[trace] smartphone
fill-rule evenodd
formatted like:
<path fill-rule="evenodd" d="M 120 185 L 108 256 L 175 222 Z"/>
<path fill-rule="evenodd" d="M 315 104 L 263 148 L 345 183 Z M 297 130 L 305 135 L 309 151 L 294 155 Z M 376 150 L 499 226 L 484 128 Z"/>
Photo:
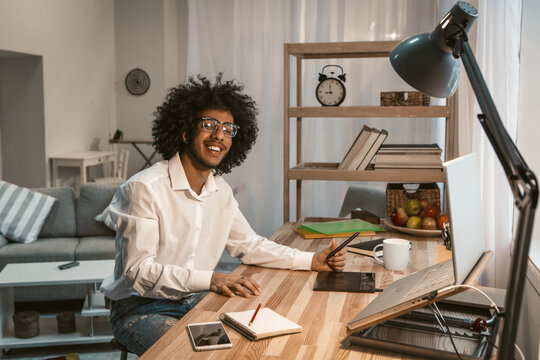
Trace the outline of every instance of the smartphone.
<path fill-rule="evenodd" d="M 217 349 L 230 348 L 232 347 L 232 343 L 221 321 L 216 322 L 198 323 L 188 324 L 187 329 L 191 342 L 195 351 L 215 350 Z"/>

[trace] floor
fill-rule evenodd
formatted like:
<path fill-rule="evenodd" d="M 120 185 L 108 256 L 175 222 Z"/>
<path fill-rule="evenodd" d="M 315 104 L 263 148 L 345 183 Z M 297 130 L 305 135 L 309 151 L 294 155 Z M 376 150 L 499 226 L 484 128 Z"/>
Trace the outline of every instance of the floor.
<path fill-rule="evenodd" d="M 107 343 L 105 344 L 99 344 L 77 345 L 35 348 L 19 349 L 12 349 L 7 356 L 3 352 L 0 356 L 1 359 L 19 360 L 43 360 L 65 356 L 72 353 L 78 354 L 80 360 L 120 360 L 121 352 Z M 133 354 L 128 354 L 128 360 L 133 360 L 137 359 L 137 356 Z"/>
<path fill-rule="evenodd" d="M 41 347 L 21 349 L 11 349 L 8 354 L 0 353 L 0 359 L 21 360 L 42 360 L 60 358 L 72 353 L 78 354 L 80 360 L 119 360 L 121 352 L 108 343 L 103 344 L 74 345 L 66 346 L 61 346 Z M 232 257 L 225 251 L 215 271 L 228 273 L 232 272 L 241 262 L 237 259 Z M 133 360 L 138 358 L 133 354 L 128 354 L 128 360 Z M 55 306 L 60 306 L 65 309 L 67 304 L 56 304 Z M 33 310 L 22 307 L 16 310 Z M 46 304 L 46 306 L 54 306 L 50 304 Z M 75 304 L 74 306 L 80 306 Z"/>

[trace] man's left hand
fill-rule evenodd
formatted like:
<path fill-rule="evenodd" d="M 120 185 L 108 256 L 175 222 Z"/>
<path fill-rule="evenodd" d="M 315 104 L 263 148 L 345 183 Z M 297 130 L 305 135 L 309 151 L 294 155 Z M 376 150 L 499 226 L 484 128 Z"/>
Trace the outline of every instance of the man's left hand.
<path fill-rule="evenodd" d="M 326 258 L 331 251 L 337 248 L 335 240 L 333 238 L 331 246 L 315 254 L 312 259 L 311 269 L 315 271 L 343 271 L 346 263 L 345 256 L 346 250 L 342 249 L 327 261 L 326 262 Z"/>

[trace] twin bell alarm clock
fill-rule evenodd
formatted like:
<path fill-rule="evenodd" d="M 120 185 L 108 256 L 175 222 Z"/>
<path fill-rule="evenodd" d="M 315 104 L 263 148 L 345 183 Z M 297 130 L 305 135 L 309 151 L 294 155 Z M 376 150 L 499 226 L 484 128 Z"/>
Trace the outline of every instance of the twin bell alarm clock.
<path fill-rule="evenodd" d="M 323 67 L 318 79 L 319 83 L 316 89 L 316 98 L 322 106 L 339 106 L 344 100 L 346 96 L 346 89 L 344 83 L 346 81 L 345 74 L 342 67 L 338 65 L 327 65 Z M 330 70 L 341 70 L 341 74 L 334 78 L 335 71 Z M 328 76 L 324 73 L 326 68 L 330 68 Z"/>

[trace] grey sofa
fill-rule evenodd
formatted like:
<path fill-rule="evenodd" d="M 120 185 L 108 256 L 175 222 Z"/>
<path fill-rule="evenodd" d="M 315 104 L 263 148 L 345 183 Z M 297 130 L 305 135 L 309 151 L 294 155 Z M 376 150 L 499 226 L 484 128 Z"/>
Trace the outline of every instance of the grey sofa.
<path fill-rule="evenodd" d="M 100 214 L 110 202 L 119 185 L 86 183 L 81 188 L 79 198 L 75 199 L 73 191 L 70 187 L 45 188 L 33 189 L 56 198 L 57 200 L 45 222 L 38 238 L 35 242 L 28 244 L 13 242 L 0 235 L 0 271 L 9 263 L 60 261 L 115 259 L 115 232 L 94 219 L 96 215 Z M 64 286 L 22 287 L 15 289 L 15 301 L 45 301 L 83 298 L 86 293 L 86 286 Z"/>

